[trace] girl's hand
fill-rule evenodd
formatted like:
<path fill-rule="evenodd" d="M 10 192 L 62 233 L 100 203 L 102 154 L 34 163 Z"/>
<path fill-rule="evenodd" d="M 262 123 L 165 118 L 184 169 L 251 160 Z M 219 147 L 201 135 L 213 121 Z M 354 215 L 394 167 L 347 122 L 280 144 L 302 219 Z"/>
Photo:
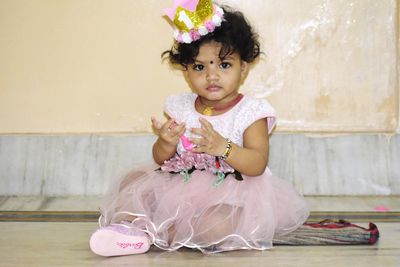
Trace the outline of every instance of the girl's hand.
<path fill-rule="evenodd" d="M 205 119 L 201 118 L 199 120 L 201 124 L 201 128 L 191 128 L 191 132 L 202 137 L 198 138 L 191 138 L 190 141 L 197 146 L 191 151 L 199 153 L 206 153 L 210 155 L 216 156 L 220 156 L 224 153 L 226 146 L 226 139 L 219 134 L 219 133 L 214 130 L 212 124 Z"/>
<path fill-rule="evenodd" d="M 162 123 L 154 117 L 151 118 L 152 122 L 152 125 L 155 130 L 157 135 L 159 136 L 159 140 L 163 143 L 169 146 L 176 146 L 178 143 L 180 138 L 184 133 L 186 129 L 185 124 L 183 123 L 179 124 L 173 119 L 169 119 L 166 123 Z"/>

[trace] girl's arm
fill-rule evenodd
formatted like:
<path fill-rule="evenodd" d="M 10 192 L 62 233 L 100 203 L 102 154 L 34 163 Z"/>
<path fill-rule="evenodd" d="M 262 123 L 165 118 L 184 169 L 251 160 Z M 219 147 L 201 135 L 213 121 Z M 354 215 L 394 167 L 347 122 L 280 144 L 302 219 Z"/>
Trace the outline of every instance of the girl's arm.
<path fill-rule="evenodd" d="M 252 124 L 245 130 L 243 138 L 243 148 L 233 143 L 231 152 L 225 161 L 235 169 L 245 175 L 252 176 L 257 176 L 262 174 L 265 170 L 268 164 L 269 146 L 268 124 L 266 119 L 260 119 Z"/>
<path fill-rule="evenodd" d="M 268 125 L 266 119 L 260 119 L 253 123 L 245 130 L 243 138 L 243 148 L 233 143 L 231 151 L 226 161 L 231 166 L 236 170 L 245 175 L 250 176 L 256 176 L 260 175 L 264 172 L 268 162 L 269 143 L 268 130 Z M 201 136 L 201 138 L 193 138 L 191 141 L 199 146 L 192 151 L 196 152 L 202 152 L 217 156 L 221 156 L 225 151 L 227 143 L 226 139 L 223 137 L 213 129 L 211 124 L 206 119 L 200 119 L 201 127 L 202 128 L 192 129 L 192 132 Z"/>
<path fill-rule="evenodd" d="M 158 138 L 154 144 L 152 151 L 154 160 L 157 164 L 162 165 L 165 161 L 169 159 L 176 153 L 177 145 L 179 141 L 180 137 L 185 131 L 185 123 L 177 124 L 174 119 L 170 119 L 165 123 L 163 124 L 152 117 L 152 124 L 158 134 Z"/>

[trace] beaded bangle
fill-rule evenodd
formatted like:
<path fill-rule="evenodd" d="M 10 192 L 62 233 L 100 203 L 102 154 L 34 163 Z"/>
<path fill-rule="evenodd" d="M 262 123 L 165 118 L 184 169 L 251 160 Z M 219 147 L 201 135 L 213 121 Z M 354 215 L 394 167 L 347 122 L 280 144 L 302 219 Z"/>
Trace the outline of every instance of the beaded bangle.
<path fill-rule="evenodd" d="M 228 157 L 232 149 L 232 141 L 230 139 L 226 138 L 227 144 L 224 152 L 219 158 L 223 160 L 226 160 Z"/>

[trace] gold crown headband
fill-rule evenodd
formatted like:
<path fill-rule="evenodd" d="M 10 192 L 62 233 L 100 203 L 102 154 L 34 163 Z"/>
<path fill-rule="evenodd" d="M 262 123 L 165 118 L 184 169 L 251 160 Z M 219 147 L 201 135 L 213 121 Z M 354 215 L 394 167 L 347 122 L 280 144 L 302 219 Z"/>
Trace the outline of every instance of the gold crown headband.
<path fill-rule="evenodd" d="M 214 31 L 216 27 L 220 26 L 222 22 L 224 12 L 222 8 L 212 3 L 212 0 L 175 0 L 174 6 L 171 8 L 165 8 L 164 11 L 173 23 L 175 27 L 174 34 L 174 38 L 181 43 L 190 43 L 199 39 L 203 36 Z"/>

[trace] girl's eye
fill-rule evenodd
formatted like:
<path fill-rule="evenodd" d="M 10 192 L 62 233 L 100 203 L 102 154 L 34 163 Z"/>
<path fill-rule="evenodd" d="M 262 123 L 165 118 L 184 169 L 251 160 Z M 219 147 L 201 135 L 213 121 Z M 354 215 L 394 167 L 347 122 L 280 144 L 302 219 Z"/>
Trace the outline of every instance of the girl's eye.
<path fill-rule="evenodd" d="M 220 64 L 220 68 L 222 69 L 226 69 L 231 67 L 231 64 L 227 62 L 223 62 Z"/>
<path fill-rule="evenodd" d="M 202 71 L 204 69 L 204 65 L 200 64 L 194 64 L 193 67 L 194 70 L 198 71 Z"/>

